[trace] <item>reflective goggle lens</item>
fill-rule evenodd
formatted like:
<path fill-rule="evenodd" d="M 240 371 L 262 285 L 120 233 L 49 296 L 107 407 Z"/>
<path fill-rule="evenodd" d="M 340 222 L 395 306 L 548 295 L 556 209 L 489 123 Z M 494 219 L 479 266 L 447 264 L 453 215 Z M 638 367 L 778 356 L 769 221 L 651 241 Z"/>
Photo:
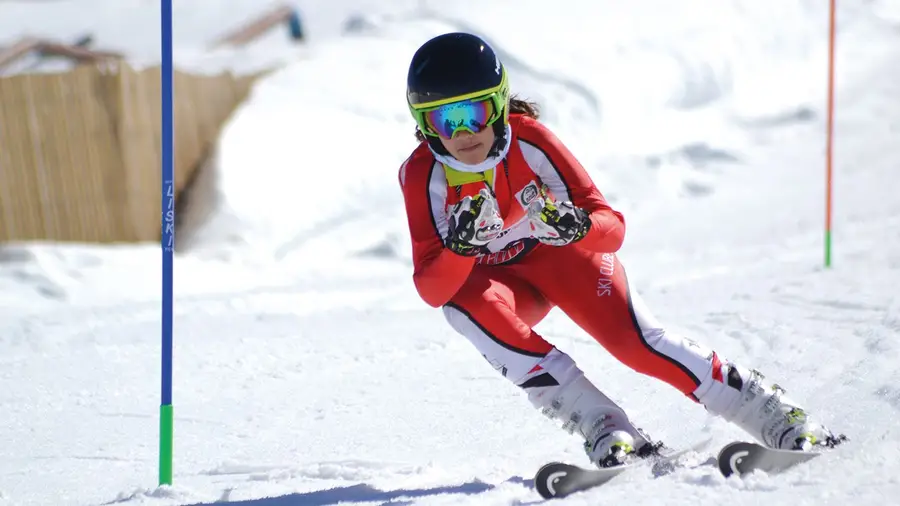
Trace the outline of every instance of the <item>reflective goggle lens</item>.
<path fill-rule="evenodd" d="M 492 100 L 488 99 L 480 99 L 475 101 L 467 100 L 444 105 L 436 109 L 423 113 L 425 123 L 428 128 L 442 137 L 450 139 L 459 129 L 466 129 L 474 133 L 478 133 L 491 123 L 495 112 Z"/>

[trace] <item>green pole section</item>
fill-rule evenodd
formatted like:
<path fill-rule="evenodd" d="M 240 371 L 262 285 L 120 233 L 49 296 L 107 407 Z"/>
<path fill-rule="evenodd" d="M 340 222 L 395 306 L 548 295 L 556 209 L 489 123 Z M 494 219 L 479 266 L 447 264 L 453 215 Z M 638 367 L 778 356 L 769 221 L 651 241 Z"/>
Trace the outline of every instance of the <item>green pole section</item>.
<path fill-rule="evenodd" d="M 831 230 L 826 230 L 825 235 L 825 266 L 830 268 L 831 264 Z"/>
<path fill-rule="evenodd" d="M 173 428 L 174 424 L 173 405 L 162 405 L 160 408 L 160 450 L 159 473 L 159 485 L 171 485 L 173 480 Z"/>

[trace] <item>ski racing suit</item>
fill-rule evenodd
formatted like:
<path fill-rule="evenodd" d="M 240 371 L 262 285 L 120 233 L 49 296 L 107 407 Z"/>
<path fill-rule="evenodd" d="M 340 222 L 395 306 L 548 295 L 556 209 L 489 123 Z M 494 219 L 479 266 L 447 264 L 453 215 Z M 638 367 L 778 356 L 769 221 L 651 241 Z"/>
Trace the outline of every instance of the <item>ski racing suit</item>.
<path fill-rule="evenodd" d="M 624 410 L 587 380 L 572 358 L 532 329 L 556 306 L 624 365 L 640 373 L 662 380 L 722 418 L 732 421 L 771 447 L 791 447 L 799 436 L 815 430 L 783 414 L 800 407 L 761 382 L 761 374 L 730 362 L 706 347 L 666 330 L 649 310 L 633 286 L 616 254 L 623 243 L 626 224 L 622 214 L 612 209 L 580 163 L 551 131 L 534 118 L 512 113 L 504 149 L 478 166 L 469 166 L 432 149 L 423 141 L 400 168 L 399 179 L 405 201 L 413 254 L 413 280 L 420 297 L 432 307 L 441 308 L 449 325 L 473 344 L 495 370 L 524 390 L 532 404 L 552 419 L 563 419 L 563 428 L 584 438 L 587 455 L 599 466 L 613 452 L 632 452 L 649 443 L 649 438 L 632 424 Z M 502 231 L 486 245 L 487 251 L 474 256 L 460 255 L 445 246 L 450 227 L 449 210 L 467 196 L 475 195 L 487 189 L 502 220 Z M 560 246 L 546 245 L 534 236 L 527 209 L 545 194 L 557 202 L 570 202 L 585 212 L 591 226 L 578 242 Z M 775 413 L 766 405 L 779 398 L 783 407 Z"/>

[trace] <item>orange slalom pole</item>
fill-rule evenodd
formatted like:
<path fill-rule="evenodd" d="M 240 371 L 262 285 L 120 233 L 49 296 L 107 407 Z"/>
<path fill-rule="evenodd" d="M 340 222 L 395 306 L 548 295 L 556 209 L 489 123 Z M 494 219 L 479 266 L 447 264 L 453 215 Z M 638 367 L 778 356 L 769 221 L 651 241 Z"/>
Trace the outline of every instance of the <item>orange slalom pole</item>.
<path fill-rule="evenodd" d="M 826 201 L 825 240 L 825 266 L 830 268 L 832 256 L 831 252 L 832 238 L 832 190 L 833 156 L 834 107 L 834 79 L 836 24 L 836 0 L 830 0 L 829 29 L 828 83 L 827 111 L 826 186 Z"/>

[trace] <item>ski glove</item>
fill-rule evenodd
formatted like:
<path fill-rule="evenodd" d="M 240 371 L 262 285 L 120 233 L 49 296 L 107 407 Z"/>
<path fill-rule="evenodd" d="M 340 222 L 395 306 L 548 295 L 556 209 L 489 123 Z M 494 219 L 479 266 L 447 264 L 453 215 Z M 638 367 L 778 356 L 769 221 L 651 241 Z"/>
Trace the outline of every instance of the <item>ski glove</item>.
<path fill-rule="evenodd" d="M 545 244 L 553 246 L 562 246 L 579 241 L 585 237 L 591 226 L 591 221 L 587 212 L 576 206 L 571 201 L 557 202 L 547 197 L 535 199 L 529 206 L 528 214 L 533 237 Z"/>
<path fill-rule="evenodd" d="M 449 232 L 445 242 L 446 247 L 457 254 L 465 256 L 473 256 L 486 252 L 485 245 L 498 236 L 503 228 L 503 221 L 497 209 L 496 201 L 486 189 L 481 189 L 478 195 L 472 197 L 466 196 L 449 210 Z"/>

